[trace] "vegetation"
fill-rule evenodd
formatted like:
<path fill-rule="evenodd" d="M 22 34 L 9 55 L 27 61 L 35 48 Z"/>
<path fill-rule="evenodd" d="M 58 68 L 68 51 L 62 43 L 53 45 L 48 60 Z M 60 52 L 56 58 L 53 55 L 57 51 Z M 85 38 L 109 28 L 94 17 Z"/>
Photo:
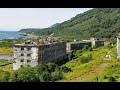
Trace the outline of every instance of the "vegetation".
<path fill-rule="evenodd" d="M 49 64 L 40 64 L 35 67 L 31 67 L 29 66 L 23 67 L 15 71 L 12 70 L 12 65 L 10 64 L 11 65 L 1 66 L 0 69 L 0 77 L 1 75 L 0 79 L 0 82 L 53 82 L 59 80 L 63 78 L 63 71 L 64 73 L 71 72 L 71 69 L 66 67 L 61 67 L 56 64 L 52 63 L 47 63 Z"/>
<path fill-rule="evenodd" d="M 0 54 L 9 54 L 13 53 L 13 48 L 9 48 L 3 47 L 1 48 L 0 49 Z"/>
<path fill-rule="evenodd" d="M 0 47 L 3 48 L 1 47 L 7 48 L 11 48 L 16 44 L 24 42 L 24 40 L 20 39 L 11 39 L 13 40 L 9 39 L 3 39 L 5 40 L 0 40 Z"/>
<path fill-rule="evenodd" d="M 110 46 L 102 46 L 104 47 L 95 48 L 91 51 L 92 50 L 88 49 L 85 51 L 79 50 L 75 52 L 74 51 L 74 55 L 77 57 L 63 65 L 64 66 L 65 66 L 71 69 L 72 71 L 73 72 L 63 73 L 63 79 L 58 81 L 63 82 L 68 82 L 72 80 L 75 81 L 77 81 L 77 80 L 74 78 L 79 77 L 82 75 L 85 77 L 81 78 L 78 80 L 80 82 L 96 82 L 96 78 L 102 75 L 101 73 L 93 73 L 89 75 L 89 74 L 86 73 L 93 71 L 93 70 L 98 67 L 103 63 L 111 63 L 109 64 L 116 62 L 117 62 L 116 56 L 115 52 L 116 54 L 116 50 L 115 46 L 111 46 L 111 48 L 108 47 Z M 111 54 L 111 60 L 104 60 L 104 57 L 108 51 L 111 51 L 110 56 Z M 84 75 L 85 73 L 85 76 Z"/>
<path fill-rule="evenodd" d="M 81 14 L 79 14 L 69 20 L 59 24 L 54 27 L 50 27 L 42 29 L 36 29 L 38 30 L 34 29 L 27 29 L 21 30 L 21 32 L 25 32 L 29 30 L 29 34 L 30 33 L 40 36 L 48 36 L 53 33 L 55 34 L 53 36 L 61 37 L 65 39 L 66 40 L 72 40 L 77 39 L 75 40 L 82 39 L 89 39 L 90 37 L 103 38 L 107 39 L 108 38 L 114 39 L 116 36 L 118 32 L 119 34 L 120 30 L 120 9 L 118 8 L 95 8 L 90 10 L 89 10 Z"/>
<path fill-rule="evenodd" d="M 0 67 L 5 66 L 7 65 L 12 64 L 12 60 L 0 60 Z"/>
<path fill-rule="evenodd" d="M 80 76 L 82 75 L 85 77 L 78 79 L 78 81 L 82 82 L 113 82 L 120 81 L 120 77 L 119 73 L 120 63 L 116 58 L 116 48 L 117 47 L 108 45 L 109 46 L 105 46 L 97 48 L 93 48 L 91 52 L 90 48 L 81 50 L 78 50 L 74 52 L 74 56 L 72 60 L 67 62 L 68 63 L 64 64 L 61 66 L 58 65 L 53 63 L 41 64 L 40 64 L 35 67 L 31 67 L 29 66 L 23 67 L 15 71 L 12 70 L 12 64 L 7 65 L 5 64 L 9 62 L 5 61 L 0 61 L 2 62 L 1 65 L 5 65 L 0 67 L 0 82 L 57 82 L 68 82 L 72 80 L 75 81 L 77 81 L 75 78 Z M 88 75 L 85 73 L 89 72 L 89 73 L 96 68 L 102 64 L 103 63 L 109 63 L 101 72 L 97 71 L 94 73 L 88 74 Z M 108 51 L 111 51 L 110 56 L 111 54 L 111 60 L 104 60 L 104 57 Z"/>

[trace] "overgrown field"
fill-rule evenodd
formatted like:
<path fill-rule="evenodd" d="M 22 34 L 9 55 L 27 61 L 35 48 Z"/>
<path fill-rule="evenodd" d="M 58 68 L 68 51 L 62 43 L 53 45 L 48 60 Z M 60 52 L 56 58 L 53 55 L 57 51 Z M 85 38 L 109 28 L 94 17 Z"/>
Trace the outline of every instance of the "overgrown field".
<path fill-rule="evenodd" d="M 9 54 L 13 53 L 13 48 L 9 48 L 3 47 L 1 48 L 0 49 L 0 54 Z"/>
<path fill-rule="evenodd" d="M 98 48 L 96 48 L 92 50 L 83 51 L 81 54 L 81 51 L 78 51 L 74 54 L 76 54 L 77 58 L 73 59 L 62 66 L 68 66 L 66 67 L 71 68 L 72 72 L 65 73 L 63 74 L 64 78 L 61 80 L 59 81 L 62 82 L 68 82 L 72 80 L 75 81 L 77 80 L 74 80 L 75 78 L 80 77 L 80 76 L 85 74 L 85 75 L 87 76 L 78 81 L 83 82 L 90 82 L 88 81 L 96 82 L 96 77 L 97 79 L 100 73 L 89 74 L 89 78 L 86 74 L 87 73 L 91 71 L 94 71 L 95 67 L 96 68 L 103 63 L 109 63 L 109 65 L 108 66 L 116 62 L 117 62 L 116 55 L 116 48 L 115 46 L 117 45 L 113 46 L 112 46 L 108 45 L 110 46 L 105 46 Z M 111 60 L 104 60 L 104 58 L 108 51 L 110 51 Z"/>

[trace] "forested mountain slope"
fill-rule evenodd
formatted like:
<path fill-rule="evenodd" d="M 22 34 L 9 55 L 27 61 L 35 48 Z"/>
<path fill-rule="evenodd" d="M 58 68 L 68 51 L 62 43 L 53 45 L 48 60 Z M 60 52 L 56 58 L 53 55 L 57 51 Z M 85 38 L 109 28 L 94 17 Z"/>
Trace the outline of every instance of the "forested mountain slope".
<path fill-rule="evenodd" d="M 96 8 L 89 10 L 81 14 L 79 14 L 69 20 L 59 24 L 53 27 L 52 27 L 41 29 L 34 30 L 33 28 L 32 32 L 34 32 L 34 34 L 42 36 L 48 36 L 53 33 L 55 34 L 52 36 L 63 37 L 61 38 L 71 39 L 89 39 L 90 37 L 103 38 L 111 38 L 116 37 L 116 35 L 119 31 L 120 33 L 120 8 Z M 28 29 L 23 30 L 25 31 Z"/>

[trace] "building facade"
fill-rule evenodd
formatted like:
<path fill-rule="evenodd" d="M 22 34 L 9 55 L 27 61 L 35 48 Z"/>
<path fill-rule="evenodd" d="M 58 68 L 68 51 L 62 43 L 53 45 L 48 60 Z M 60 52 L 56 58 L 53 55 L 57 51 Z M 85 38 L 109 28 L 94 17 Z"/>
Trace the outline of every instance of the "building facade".
<path fill-rule="evenodd" d="M 91 45 L 91 42 L 87 42 L 79 41 L 77 42 L 72 42 L 66 43 L 66 49 L 67 51 L 74 50 L 80 50 L 81 49 L 86 45 L 89 47 L 91 47 L 92 43 Z"/>
<path fill-rule="evenodd" d="M 40 63 L 54 62 L 55 63 L 64 59 L 66 55 L 66 43 L 62 41 L 56 42 L 57 41 L 48 42 L 47 39 L 45 43 L 45 41 L 40 41 L 39 39 L 39 42 L 33 41 L 34 42 L 30 41 L 26 42 L 23 44 L 16 44 L 14 48 L 14 58 L 13 69 L 16 70 L 21 67 L 28 65 L 32 66 L 33 67 L 39 64 Z"/>
<path fill-rule="evenodd" d="M 82 41 L 88 42 L 92 42 L 92 47 L 97 47 L 104 46 L 104 40 L 94 39 L 96 38 L 90 38 L 90 40 L 84 40 Z"/>
<path fill-rule="evenodd" d="M 117 39 L 117 59 L 120 59 L 120 34 L 118 34 Z"/>

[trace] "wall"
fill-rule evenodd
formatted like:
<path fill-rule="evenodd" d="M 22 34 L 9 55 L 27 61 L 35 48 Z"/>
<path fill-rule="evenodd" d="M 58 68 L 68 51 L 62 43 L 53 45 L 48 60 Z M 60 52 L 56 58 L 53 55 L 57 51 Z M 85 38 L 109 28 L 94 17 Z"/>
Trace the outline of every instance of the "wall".
<path fill-rule="evenodd" d="M 29 47 L 25 46 L 15 46 L 14 49 L 14 57 L 13 70 L 16 70 L 22 66 L 24 66 L 29 65 L 33 67 L 37 65 L 39 63 L 35 61 L 37 61 L 37 53 L 36 53 L 38 49 L 36 48 L 38 47 L 31 47 L 27 46 Z M 27 54 L 32 54 L 29 56 L 27 56 Z M 21 48 L 24 48 L 24 50 L 21 50 Z M 24 54 L 24 56 L 21 56 L 21 54 Z M 30 48 L 30 50 L 26 49 L 29 48 Z M 23 59 L 22 63 L 21 60 L 21 59 Z M 30 62 L 28 62 L 29 59 Z"/>
<path fill-rule="evenodd" d="M 88 45 L 90 48 L 92 44 L 91 42 L 85 42 L 75 43 L 77 42 L 73 43 L 69 42 L 71 43 L 68 43 L 66 48 L 68 49 L 66 50 L 78 50 L 82 49 L 85 45 Z M 71 48 L 68 48 L 69 47 Z"/>
<path fill-rule="evenodd" d="M 120 38 L 117 38 L 117 59 L 120 59 Z"/>
<path fill-rule="evenodd" d="M 61 42 L 59 43 L 46 45 L 42 46 L 39 50 L 39 56 L 40 54 L 39 58 L 39 62 L 45 63 L 50 62 L 57 62 L 61 60 L 63 60 L 63 59 L 66 54 L 66 43 Z M 40 58 L 40 56 L 41 56 L 41 57 Z"/>

